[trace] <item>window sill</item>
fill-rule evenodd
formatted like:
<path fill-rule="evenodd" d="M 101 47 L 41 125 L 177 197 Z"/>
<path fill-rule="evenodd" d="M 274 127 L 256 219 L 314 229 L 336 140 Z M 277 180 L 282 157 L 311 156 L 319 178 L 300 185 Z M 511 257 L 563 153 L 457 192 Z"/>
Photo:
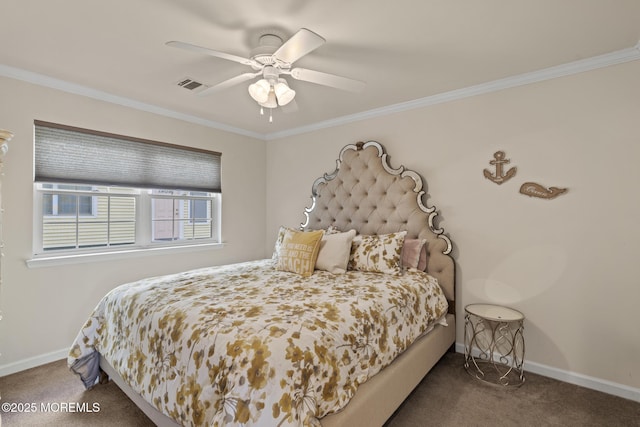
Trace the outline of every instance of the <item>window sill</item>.
<path fill-rule="evenodd" d="M 124 259 L 147 256 L 190 252 L 223 248 L 226 243 L 203 243 L 201 244 L 195 244 L 175 246 L 164 246 L 149 248 L 136 248 L 110 251 L 90 253 L 84 253 L 57 255 L 42 255 L 26 260 L 26 265 L 30 268 L 35 268 L 84 263 Z"/>

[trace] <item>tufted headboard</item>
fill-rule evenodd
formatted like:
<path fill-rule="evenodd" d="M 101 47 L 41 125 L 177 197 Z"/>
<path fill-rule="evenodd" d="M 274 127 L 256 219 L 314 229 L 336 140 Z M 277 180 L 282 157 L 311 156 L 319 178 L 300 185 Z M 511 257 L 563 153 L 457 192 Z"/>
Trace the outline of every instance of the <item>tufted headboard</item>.
<path fill-rule="evenodd" d="M 453 258 L 449 255 L 452 249 L 451 242 L 442 229 L 435 229 L 434 220 L 437 214 L 435 207 L 426 207 L 422 202 L 425 192 L 422 178 L 415 172 L 401 167 L 394 169 L 389 164 L 387 155 L 382 145 L 374 141 L 345 146 L 341 151 L 334 171 L 319 178 L 314 183 L 312 189 L 312 205 L 305 210 L 306 221 L 300 226 L 305 229 L 324 229 L 332 225 L 343 231 L 354 229 L 360 234 L 384 234 L 406 230 L 408 238 L 418 238 L 427 240 L 428 263 L 426 272 L 437 278 L 449 301 L 455 301 L 455 266 Z M 454 311 L 455 304 L 450 304 L 450 312 Z"/>

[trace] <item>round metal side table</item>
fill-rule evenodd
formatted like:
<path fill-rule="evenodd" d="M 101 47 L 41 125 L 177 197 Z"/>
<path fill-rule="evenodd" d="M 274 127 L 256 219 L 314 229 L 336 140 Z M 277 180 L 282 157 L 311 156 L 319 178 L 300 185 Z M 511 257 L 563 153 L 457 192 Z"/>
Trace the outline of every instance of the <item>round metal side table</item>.
<path fill-rule="evenodd" d="M 521 386 L 525 381 L 523 368 L 525 351 L 525 345 L 523 332 L 525 316 L 521 312 L 507 307 L 490 304 L 470 304 L 465 307 L 465 361 L 464 366 L 468 373 L 478 379 L 488 383 L 503 386 Z"/>

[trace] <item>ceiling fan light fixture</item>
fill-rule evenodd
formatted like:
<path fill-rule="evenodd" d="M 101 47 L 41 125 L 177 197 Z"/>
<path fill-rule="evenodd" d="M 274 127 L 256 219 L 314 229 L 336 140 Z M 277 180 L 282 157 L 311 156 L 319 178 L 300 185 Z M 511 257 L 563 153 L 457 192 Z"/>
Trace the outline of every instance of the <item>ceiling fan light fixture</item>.
<path fill-rule="evenodd" d="M 277 83 L 274 86 L 274 92 L 277 99 L 278 105 L 282 106 L 286 105 L 293 100 L 296 94 L 294 90 L 289 87 L 285 79 L 279 78 Z"/>
<path fill-rule="evenodd" d="M 263 103 L 267 102 L 270 94 L 271 86 L 268 81 L 264 79 L 261 79 L 256 82 L 248 86 L 248 90 L 250 95 L 255 101 L 259 103 Z"/>
<path fill-rule="evenodd" d="M 278 102 L 277 104 L 276 96 L 273 90 L 270 90 L 268 94 L 267 100 L 264 102 L 259 102 L 260 106 L 272 109 L 278 107 Z"/>

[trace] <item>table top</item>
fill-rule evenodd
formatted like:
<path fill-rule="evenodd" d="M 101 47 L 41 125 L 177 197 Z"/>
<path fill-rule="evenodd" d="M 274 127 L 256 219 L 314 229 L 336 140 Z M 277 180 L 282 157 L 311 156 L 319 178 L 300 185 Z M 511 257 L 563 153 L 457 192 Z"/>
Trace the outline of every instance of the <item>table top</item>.
<path fill-rule="evenodd" d="M 506 322 L 519 321 L 524 320 L 525 316 L 519 311 L 503 306 L 492 304 L 470 304 L 465 307 L 465 311 L 473 315 L 489 320 Z"/>

